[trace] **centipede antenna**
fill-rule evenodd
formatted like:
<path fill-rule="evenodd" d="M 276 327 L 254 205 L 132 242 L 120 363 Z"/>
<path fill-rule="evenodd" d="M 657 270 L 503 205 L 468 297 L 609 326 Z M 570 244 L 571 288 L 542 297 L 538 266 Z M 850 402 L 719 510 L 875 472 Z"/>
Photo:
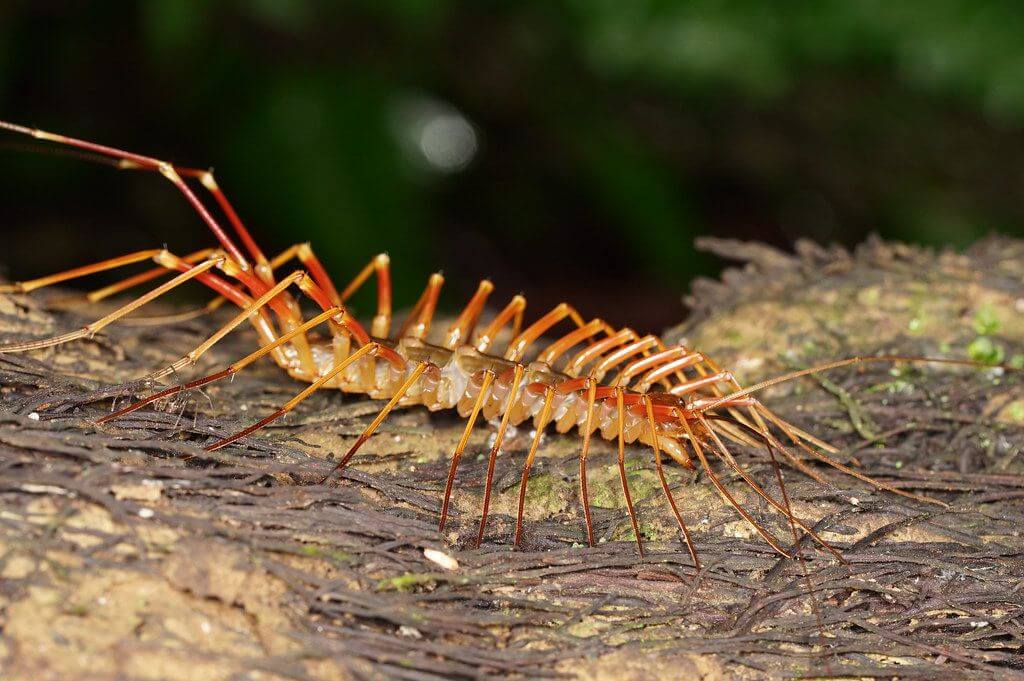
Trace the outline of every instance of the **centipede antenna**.
<path fill-rule="evenodd" d="M 495 439 L 489 454 L 484 492 L 482 513 L 476 543 L 477 549 L 481 545 L 485 532 L 488 515 L 494 472 L 498 454 L 505 435 L 514 402 L 518 394 L 519 388 L 524 374 L 525 368 L 521 363 L 517 363 L 514 368 L 513 380 Z"/>
<path fill-rule="evenodd" d="M 642 559 L 645 555 L 637 516 L 628 483 L 625 466 L 625 413 L 622 387 L 616 389 L 615 394 L 618 423 L 618 466 L 621 483 L 631 523 L 633 528 L 639 555 Z"/>
<path fill-rule="evenodd" d="M 443 532 L 447 520 L 448 510 L 458 464 L 467 444 L 473 427 L 489 391 L 491 384 L 495 377 L 495 373 L 489 369 L 484 371 L 484 375 L 482 384 L 461 438 L 453 455 L 446 483 L 445 492 L 440 516 L 439 531 Z"/>
<path fill-rule="evenodd" d="M 696 571 L 700 574 L 701 564 L 697 554 L 696 548 L 687 526 L 679 510 L 664 473 L 661 455 L 661 449 L 659 445 L 657 427 L 654 416 L 653 407 L 649 396 L 645 394 L 643 400 L 645 406 L 654 454 L 656 468 L 663 491 L 679 527 L 683 540 L 694 563 Z"/>
<path fill-rule="evenodd" d="M 920 363 L 932 363 L 971 367 L 983 369 L 1001 369 L 1005 371 L 1020 371 L 1020 369 L 1007 365 L 992 365 L 965 359 L 893 355 L 879 355 L 877 356 L 859 356 L 838 360 L 791 372 L 780 376 L 765 380 L 725 395 L 700 407 L 699 411 L 708 411 L 720 406 L 724 403 L 744 397 L 773 386 L 805 376 L 851 365 L 867 363 L 893 363 L 897 362 Z"/>
<path fill-rule="evenodd" d="M 517 516 L 516 527 L 514 539 L 514 546 L 519 547 L 521 541 L 525 501 L 529 472 L 531 468 L 545 428 L 549 422 L 554 394 L 555 390 L 553 386 L 548 386 L 545 390 L 542 407 L 535 425 L 535 431 L 529 452 L 523 466 L 520 485 Z"/>
<path fill-rule="evenodd" d="M 927 496 L 905 491 L 878 479 L 859 472 L 806 444 L 792 433 L 787 431 L 785 422 L 759 402 L 755 401 L 756 409 L 782 430 L 803 450 L 815 458 L 844 473 L 885 491 L 922 502 L 940 506 L 947 509 L 951 507 L 948 504 L 940 500 Z M 784 447 L 776 438 L 772 437 L 772 443 L 782 451 L 786 451 Z"/>

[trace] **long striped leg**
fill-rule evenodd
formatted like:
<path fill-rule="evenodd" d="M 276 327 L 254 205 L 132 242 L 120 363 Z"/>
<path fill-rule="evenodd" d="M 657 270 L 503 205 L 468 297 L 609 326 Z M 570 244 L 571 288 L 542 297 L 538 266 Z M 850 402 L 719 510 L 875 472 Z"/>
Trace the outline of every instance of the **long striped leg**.
<path fill-rule="evenodd" d="M 458 464 L 468 442 L 473 427 L 478 417 L 483 404 L 488 395 L 491 384 L 496 376 L 491 370 L 485 370 L 482 384 L 461 438 L 453 454 L 447 479 L 444 497 L 440 516 L 439 531 L 443 532 L 447 519 L 449 504 Z"/>
<path fill-rule="evenodd" d="M 294 336 L 307 331 L 329 320 L 341 311 L 337 308 L 333 308 L 305 322 L 297 328 L 286 333 L 242 359 L 232 364 L 228 368 L 180 385 L 169 387 L 98 420 L 99 424 L 110 422 L 133 412 L 158 400 L 175 395 L 184 391 L 204 386 L 214 382 L 233 375 L 245 367 L 270 353 L 291 340 Z"/>
<path fill-rule="evenodd" d="M 787 511 L 788 504 L 785 506 L 769 495 L 757 481 L 752 478 L 734 458 L 718 434 L 719 421 L 706 416 L 705 420 L 709 427 L 709 434 L 716 445 L 714 450 L 717 454 L 734 472 L 738 474 L 742 481 L 771 506 L 787 517 L 788 522 L 794 527 L 798 525 L 815 541 L 841 562 L 846 562 L 839 552 L 824 540 L 805 523 Z M 768 439 L 762 439 L 769 449 L 769 453 L 774 460 L 774 452 Z M 782 489 L 782 495 L 786 497 L 786 492 Z M 763 434 L 757 433 L 763 438 Z"/>
<path fill-rule="evenodd" d="M 657 337 L 648 335 L 617 349 L 602 359 L 589 372 L 596 380 L 601 381 L 608 371 L 630 358 L 638 355 L 647 354 L 651 348 L 657 347 L 659 341 Z"/>
<path fill-rule="evenodd" d="M 443 345 L 447 349 L 452 350 L 468 342 L 472 336 L 487 299 L 493 290 L 493 284 L 488 280 L 482 280 L 479 284 L 476 292 L 447 332 Z"/>
<path fill-rule="evenodd" d="M 517 397 L 525 369 L 522 364 L 517 363 L 514 368 L 513 380 L 497 433 L 489 455 L 484 493 L 482 514 L 476 542 L 477 549 L 482 542 L 487 522 L 493 477 L 497 458 L 508 425 L 512 407 Z"/>
<path fill-rule="evenodd" d="M 600 358 L 603 354 L 639 338 L 633 329 L 625 328 L 613 335 L 603 339 L 577 352 L 569 361 L 563 371 L 568 375 L 574 377 L 579 376 L 585 366 L 591 362 Z"/>
<path fill-rule="evenodd" d="M 91 337 L 105 327 L 180 285 L 201 275 L 225 261 L 225 256 L 221 255 L 208 260 L 175 277 L 171 280 L 152 290 L 103 317 L 78 330 L 49 338 L 10 344 L 0 347 L 0 352 L 21 352 L 50 347 L 83 338 Z M 164 252 L 160 251 L 155 257 L 159 261 Z"/>
<path fill-rule="evenodd" d="M 526 299 L 521 295 L 515 295 L 510 301 L 506 307 L 501 310 L 479 336 L 476 340 L 475 347 L 481 353 L 485 353 L 505 326 L 512 323 L 511 332 L 513 338 L 518 337 L 523 320 L 524 312 L 526 305 Z"/>
<path fill-rule="evenodd" d="M 221 244 L 225 251 L 245 270 L 249 269 L 248 261 L 221 226 L 189 187 L 171 164 L 158 159 L 83 140 L 2 121 L 0 121 L 0 129 L 6 130 L 62 145 L 79 149 L 133 164 L 141 168 L 158 171 L 179 190 Z"/>
<path fill-rule="evenodd" d="M 594 413 L 597 385 L 597 381 L 592 378 L 587 378 L 587 393 L 586 416 L 583 438 L 583 443 L 579 458 L 579 468 L 581 503 L 583 508 L 588 542 L 590 546 L 594 546 L 593 526 L 589 503 L 587 467 L 586 463 L 589 451 L 593 428 Z"/>
<path fill-rule="evenodd" d="M 428 368 L 432 366 L 429 362 L 421 362 L 413 370 L 408 377 L 374 419 L 364 430 L 347 452 L 331 470 L 320 480 L 320 484 L 324 483 L 338 471 L 343 469 L 363 444 L 373 435 L 389 414 L 419 379 Z"/>
<path fill-rule="evenodd" d="M 667 481 L 663 468 L 656 421 L 654 417 L 653 406 L 649 397 L 645 395 L 643 400 L 650 429 L 652 446 L 654 451 L 656 468 L 662 488 L 679 527 L 686 546 L 694 563 L 696 570 L 700 572 L 701 564 L 697 555 L 696 548 L 687 526 L 678 508 Z"/>
<path fill-rule="evenodd" d="M 101 272 L 149 260 L 161 253 L 163 249 L 151 249 L 132 253 L 91 264 L 26 281 L 6 284 L 0 284 L 0 293 L 27 293 L 44 287 Z M 168 272 L 167 268 L 161 267 L 154 270 L 163 273 Z M 203 257 L 210 255 L 208 250 Z"/>
<path fill-rule="evenodd" d="M 161 378 L 196 363 L 200 357 L 242 323 L 251 318 L 275 297 L 290 286 L 307 276 L 304 271 L 297 271 L 283 279 L 221 327 L 217 331 L 191 351 L 166 367 L 151 374 L 147 378 L 154 380 Z M 315 371 L 315 366 L 304 366 L 307 371 Z"/>
<path fill-rule="evenodd" d="M 639 525 L 628 483 L 625 467 L 625 415 L 623 389 L 620 387 L 615 389 L 615 394 L 618 424 L 618 466 L 620 479 L 637 545 L 639 556 L 643 558 L 644 552 Z"/>
<path fill-rule="evenodd" d="M 291 411 L 306 398 L 345 370 L 350 365 L 366 355 L 375 356 L 380 346 L 375 343 L 370 343 L 363 346 L 351 354 L 347 358 L 307 387 L 286 403 L 279 409 L 250 426 L 207 447 L 205 451 L 214 451 L 230 444 L 258 430 Z"/>
<path fill-rule="evenodd" d="M 414 338 L 422 340 L 429 330 L 436 308 L 441 288 L 444 282 L 443 276 L 439 273 L 434 273 L 429 277 L 427 286 L 400 329 L 398 338 Z"/>
<path fill-rule="evenodd" d="M 371 335 L 380 338 L 389 338 L 392 313 L 392 289 L 390 273 L 390 259 L 387 254 L 382 253 L 375 256 L 353 279 L 345 288 L 339 296 L 341 302 L 347 301 L 368 279 L 371 275 L 375 275 L 377 286 L 377 311 L 371 325 Z"/>
<path fill-rule="evenodd" d="M 535 423 L 535 431 L 531 446 L 523 466 L 520 486 L 516 527 L 514 538 L 514 546 L 519 547 L 521 542 L 525 501 L 529 474 L 545 428 L 549 422 L 555 389 L 550 386 L 545 389 L 543 404 L 538 419 Z"/>
<path fill-rule="evenodd" d="M 679 418 L 687 434 L 690 442 L 702 465 L 713 485 L 726 502 L 734 508 L 765 540 L 775 550 L 788 558 L 793 558 L 780 544 L 777 538 L 758 524 L 751 514 L 744 509 L 722 483 L 710 465 L 699 441 L 686 418 Z M 711 430 L 703 416 L 698 415 L 697 420 L 705 431 Z"/>

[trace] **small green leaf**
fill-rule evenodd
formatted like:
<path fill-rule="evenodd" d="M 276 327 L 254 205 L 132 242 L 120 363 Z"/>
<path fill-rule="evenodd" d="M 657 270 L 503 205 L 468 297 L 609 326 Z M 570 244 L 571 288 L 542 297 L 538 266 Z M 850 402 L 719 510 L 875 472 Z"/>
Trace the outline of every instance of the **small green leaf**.
<path fill-rule="evenodd" d="M 980 336 L 970 343 L 967 349 L 968 353 L 972 360 L 982 363 L 993 365 L 1000 364 L 1004 358 L 1004 351 L 1001 345 L 994 342 L 989 338 L 985 336 Z"/>

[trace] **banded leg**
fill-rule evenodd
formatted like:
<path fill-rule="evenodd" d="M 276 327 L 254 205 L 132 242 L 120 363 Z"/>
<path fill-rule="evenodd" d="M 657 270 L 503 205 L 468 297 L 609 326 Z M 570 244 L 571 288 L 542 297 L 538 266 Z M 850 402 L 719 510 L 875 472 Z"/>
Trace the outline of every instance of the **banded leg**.
<path fill-rule="evenodd" d="M 375 343 L 369 343 L 356 350 L 343 361 L 303 390 L 277 410 L 248 427 L 207 447 L 205 451 L 214 451 L 230 444 L 254 432 L 293 410 L 300 403 L 313 393 L 346 369 L 353 363 L 365 356 L 375 356 L 381 347 Z"/>
<path fill-rule="evenodd" d="M 581 502 L 583 507 L 588 543 L 591 547 L 594 546 L 593 524 L 589 504 L 587 467 L 586 463 L 589 452 L 591 438 L 594 429 L 593 424 L 597 387 L 597 381 L 592 378 L 587 378 L 587 395 L 586 418 L 583 436 L 583 443 L 579 459 L 579 467 Z"/>
<path fill-rule="evenodd" d="M 505 435 L 513 405 L 517 397 L 525 369 L 523 365 L 517 363 L 513 370 L 513 380 L 497 433 L 489 455 L 480 525 L 476 541 L 477 549 L 482 542 L 487 522 L 493 477 L 498 454 Z"/>
<path fill-rule="evenodd" d="M 472 336 L 487 299 L 493 289 L 493 284 L 488 280 L 482 280 L 479 284 L 478 289 L 459 316 L 449 329 L 446 335 L 443 345 L 447 349 L 452 350 L 468 342 Z"/>
<path fill-rule="evenodd" d="M 465 449 L 473 427 L 478 417 L 483 404 L 487 397 L 491 385 L 496 375 L 490 370 L 485 370 L 481 387 L 460 440 L 453 454 L 446 483 L 445 492 L 440 516 L 439 531 L 443 532 L 447 519 L 449 504 L 458 464 Z"/>
<path fill-rule="evenodd" d="M 680 418 L 680 422 L 683 426 L 690 442 L 712 484 L 727 503 L 735 509 L 747 523 L 751 525 L 773 549 L 788 558 L 793 558 L 780 544 L 777 538 L 761 526 L 742 506 L 728 490 L 714 472 L 707 459 L 699 440 L 695 434 L 686 418 Z M 702 415 L 698 415 L 697 419 L 703 430 L 709 431 L 710 427 Z"/>
<path fill-rule="evenodd" d="M 638 336 L 632 329 L 624 328 L 615 334 L 594 343 L 576 353 L 565 366 L 564 372 L 571 377 L 578 377 L 585 366 L 591 362 L 600 358 L 604 353 L 619 347 L 629 342 L 637 340 Z"/>
<path fill-rule="evenodd" d="M 358 437 L 356 441 L 338 463 L 321 479 L 320 484 L 324 483 L 338 471 L 343 469 L 363 444 L 373 435 L 389 414 L 419 379 L 432 365 L 428 362 L 421 362 L 413 370 L 405 381 L 368 426 Z"/>
<path fill-rule="evenodd" d="M 205 261 L 180 274 L 169 281 L 133 300 L 107 315 L 78 330 L 49 338 L 10 344 L 0 347 L 0 352 L 21 352 L 46 348 L 83 338 L 91 337 L 105 327 L 180 285 L 203 274 L 214 267 L 223 263 L 226 256 L 220 255 Z M 165 252 L 159 250 L 154 258 L 159 260 Z"/>
<path fill-rule="evenodd" d="M 187 354 L 163 369 L 153 373 L 146 377 L 155 380 L 161 378 L 196 363 L 201 356 L 222 339 L 246 320 L 251 318 L 274 298 L 289 287 L 308 275 L 302 271 L 297 271 L 282 280 L 231 319 L 208 338 Z M 305 359 L 300 357 L 303 369 L 311 376 L 316 375 L 317 369 L 311 358 Z M 299 335 L 300 332 L 291 336 Z"/>
<path fill-rule="evenodd" d="M 545 389 L 542 407 L 538 419 L 535 423 L 535 431 L 529 452 L 523 466 L 519 494 L 517 518 L 514 539 L 514 546 L 518 548 L 521 542 L 525 501 L 529 474 L 545 428 L 550 420 L 553 399 L 555 391 L 554 386 L 549 386 Z"/>
<path fill-rule="evenodd" d="M 512 338 L 518 337 L 521 326 L 527 299 L 521 295 L 515 295 L 511 300 L 508 305 L 499 312 L 477 339 L 475 346 L 478 352 L 485 353 L 502 329 L 511 322 L 512 326 Z"/>
<path fill-rule="evenodd" d="M 108 415 L 98 420 L 98 424 L 110 422 L 135 411 L 158 400 L 175 395 L 184 391 L 204 386 L 219 380 L 233 375 L 245 367 L 275 350 L 290 340 L 296 335 L 306 332 L 327 321 L 340 312 L 339 308 L 332 308 L 305 322 L 299 327 L 284 334 L 238 361 L 230 365 L 225 369 L 192 381 L 167 388 Z"/>
<path fill-rule="evenodd" d="M 429 330 L 436 308 L 441 288 L 444 282 L 443 276 L 439 273 L 434 273 L 429 277 L 427 286 L 400 329 L 398 338 L 414 338 L 423 340 Z"/>
<path fill-rule="evenodd" d="M 616 387 L 615 394 L 618 423 L 618 456 L 617 460 L 621 483 L 626 502 L 638 549 L 639 557 L 645 557 L 638 520 L 628 483 L 625 467 L 625 414 L 623 392 L 622 387 Z"/>
<path fill-rule="evenodd" d="M 694 563 L 695 568 L 699 574 L 701 570 L 701 564 L 697 555 L 696 548 L 687 526 L 678 508 L 667 481 L 663 468 L 656 421 L 654 417 L 653 406 L 649 397 L 645 395 L 643 400 L 650 429 L 652 446 L 654 452 L 656 468 L 663 491 L 679 527 L 686 546 Z"/>

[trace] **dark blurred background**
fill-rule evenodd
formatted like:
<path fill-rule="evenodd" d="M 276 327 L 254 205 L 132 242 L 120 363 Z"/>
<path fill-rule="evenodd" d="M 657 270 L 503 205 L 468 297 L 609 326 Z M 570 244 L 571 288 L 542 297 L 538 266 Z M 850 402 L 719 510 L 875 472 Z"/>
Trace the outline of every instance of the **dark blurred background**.
<path fill-rule="evenodd" d="M 213 165 L 226 192 L 270 253 L 309 239 L 341 284 L 379 250 L 392 254 L 398 299 L 410 304 L 433 268 L 446 272 L 448 309 L 461 303 L 483 275 L 495 279 L 501 299 L 524 290 L 534 312 L 567 298 L 587 313 L 652 331 L 682 319 L 681 295 L 694 275 L 716 273 L 722 263 L 692 249 L 695 235 L 758 239 L 787 247 L 798 237 L 853 245 L 873 231 L 889 238 L 962 246 L 991 231 L 1024 234 L 1024 39 L 1024 4 L 965 0 L 770 2 L 567 0 L 496 2 L 397 0 L 333 3 L 304 0 L 153 0 L 146 2 L 5 2 L 0 10 L 0 117 L 195 165 Z M 200 222 L 168 183 L 158 178 L 18 149 L 26 141 L 6 135 L 0 154 L 0 263 L 18 279 L 163 243 L 181 254 L 211 243 Z"/>

